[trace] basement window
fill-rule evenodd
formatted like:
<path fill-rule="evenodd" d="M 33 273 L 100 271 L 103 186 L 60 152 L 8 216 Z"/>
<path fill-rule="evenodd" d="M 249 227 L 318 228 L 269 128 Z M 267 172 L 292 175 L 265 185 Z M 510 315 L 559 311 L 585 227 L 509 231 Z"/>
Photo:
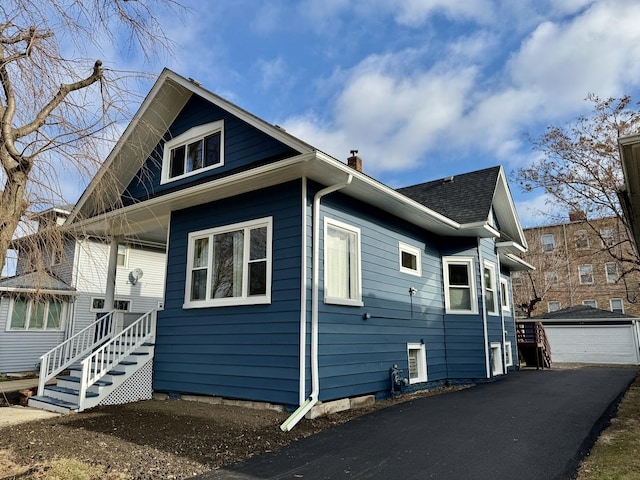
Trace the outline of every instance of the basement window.
<path fill-rule="evenodd" d="M 408 355 L 408 362 L 409 382 L 410 384 L 428 381 L 427 380 L 426 352 L 425 345 L 421 343 L 411 343 L 407 345 Z"/>

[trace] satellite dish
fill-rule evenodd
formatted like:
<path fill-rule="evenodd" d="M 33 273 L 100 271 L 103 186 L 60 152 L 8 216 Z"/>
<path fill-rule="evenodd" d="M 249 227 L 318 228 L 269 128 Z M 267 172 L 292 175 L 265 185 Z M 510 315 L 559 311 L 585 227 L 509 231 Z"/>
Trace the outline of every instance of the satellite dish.
<path fill-rule="evenodd" d="M 137 268 L 135 269 L 129 273 L 129 280 L 132 285 L 136 285 L 139 279 L 143 276 L 143 272 L 141 268 Z"/>

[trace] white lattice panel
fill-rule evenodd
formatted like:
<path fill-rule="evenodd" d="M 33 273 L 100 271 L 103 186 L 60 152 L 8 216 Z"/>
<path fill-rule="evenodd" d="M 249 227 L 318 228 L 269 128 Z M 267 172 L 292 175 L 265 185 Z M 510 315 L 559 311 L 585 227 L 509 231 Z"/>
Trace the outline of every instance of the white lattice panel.
<path fill-rule="evenodd" d="M 104 400 L 100 401 L 99 405 L 115 405 L 135 402 L 142 400 L 148 400 L 152 398 L 152 374 L 153 360 L 151 359 L 115 390 L 108 395 Z"/>

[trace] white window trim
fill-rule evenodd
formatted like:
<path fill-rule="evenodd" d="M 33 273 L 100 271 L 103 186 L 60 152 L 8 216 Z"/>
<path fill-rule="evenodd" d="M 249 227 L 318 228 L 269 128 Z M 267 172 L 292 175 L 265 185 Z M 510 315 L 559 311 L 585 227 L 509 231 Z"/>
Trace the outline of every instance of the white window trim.
<path fill-rule="evenodd" d="M 407 359 L 408 363 L 409 361 L 410 350 L 418 350 L 418 360 L 417 364 L 418 372 L 418 377 L 414 379 L 411 378 L 408 368 L 407 375 L 409 379 L 409 383 L 412 384 L 426 382 L 428 377 L 427 373 L 426 352 L 426 348 L 424 344 L 420 343 L 407 343 Z"/>
<path fill-rule="evenodd" d="M 511 310 L 510 305 L 510 297 L 509 290 L 508 285 L 509 287 L 508 281 L 504 278 L 500 277 L 500 286 L 501 290 L 500 297 L 502 311 L 510 313 Z"/>
<path fill-rule="evenodd" d="M 550 253 L 554 251 L 555 249 L 555 238 L 554 234 L 544 234 L 541 236 L 542 250 L 545 253 Z M 547 243 L 543 240 L 546 238 L 551 238 L 551 243 Z M 551 246 L 551 248 L 546 250 L 545 246 Z"/>
<path fill-rule="evenodd" d="M 59 332 L 64 331 L 68 301 L 63 299 L 59 300 L 61 304 L 60 319 L 60 324 L 59 328 L 53 329 L 48 329 L 44 328 L 40 329 L 24 328 L 11 328 L 11 322 L 13 314 L 14 304 L 14 298 L 12 297 L 9 304 L 7 320 L 5 330 L 7 332 L 19 332 L 23 333 L 28 332 L 34 333 Z M 30 314 L 34 300 L 32 299 L 27 299 L 28 303 L 26 317 L 27 315 L 27 327 L 29 322 Z M 46 305 L 47 305 L 44 313 L 45 321 L 47 321 L 48 317 L 49 302 L 47 301 Z"/>
<path fill-rule="evenodd" d="M 121 265 L 116 262 L 117 269 L 118 268 L 128 268 L 129 259 L 130 249 L 129 245 L 124 243 L 120 243 L 122 244 L 118 244 L 117 248 L 119 249 L 121 245 L 123 246 L 125 251 L 124 256 L 124 261 L 122 265 Z M 118 253 L 117 257 L 118 255 L 119 257 L 119 251 Z"/>
<path fill-rule="evenodd" d="M 487 309 L 488 314 L 493 315 L 499 315 L 499 310 L 498 303 L 502 300 L 499 297 L 499 293 L 497 285 L 496 270 L 496 264 L 488 261 L 484 261 L 484 268 L 490 270 L 493 283 L 492 288 L 485 284 L 484 286 L 485 290 L 485 307 L 486 305 L 486 292 L 490 290 L 493 291 L 494 301 L 494 309 L 492 310 Z M 484 276 L 484 269 L 483 274 Z"/>
<path fill-rule="evenodd" d="M 421 251 L 419 248 L 406 244 L 402 242 L 399 242 L 399 268 L 400 272 L 406 273 L 412 275 L 418 276 L 422 276 L 422 266 Z M 416 264 L 417 268 L 415 270 L 402 266 L 402 254 L 405 252 L 416 257 Z"/>
<path fill-rule="evenodd" d="M 621 305 L 622 311 L 621 313 L 625 313 L 624 303 L 623 299 L 619 298 L 613 298 L 609 300 L 610 307 L 610 311 L 614 311 L 612 302 L 615 301 L 619 301 Z"/>
<path fill-rule="evenodd" d="M 164 143 L 161 178 L 160 185 L 175 181 L 223 166 L 224 162 L 224 121 L 220 120 L 191 128 L 180 135 Z M 176 148 L 215 133 L 221 132 L 220 155 L 220 162 L 216 164 L 173 177 L 169 177 L 171 151 Z"/>
<path fill-rule="evenodd" d="M 452 256 L 445 256 L 443 259 L 443 275 L 445 295 L 445 312 L 448 314 L 478 314 L 478 305 L 474 264 L 476 260 L 472 257 Z M 448 267 L 450 264 L 457 265 L 463 265 L 467 266 L 469 272 L 471 309 L 467 310 L 452 309 L 450 305 L 450 291 Z"/>
<path fill-rule="evenodd" d="M 511 277 L 511 281 L 513 286 L 520 286 L 524 284 L 524 280 L 523 276 L 521 272 L 511 272 L 510 277 Z"/>
<path fill-rule="evenodd" d="M 94 300 L 105 300 L 105 297 L 91 297 L 90 302 L 90 307 L 89 311 L 98 313 L 112 311 L 103 308 L 99 309 L 93 307 Z M 122 312 L 132 312 L 132 300 L 125 298 L 114 298 L 114 302 L 122 301 L 124 302 L 128 302 L 128 310 L 116 310 Z"/>
<path fill-rule="evenodd" d="M 511 347 L 512 344 L 511 341 L 505 341 L 504 343 L 505 355 L 505 363 L 506 367 L 514 366 L 513 365 L 513 357 Z"/>
<path fill-rule="evenodd" d="M 579 230 L 575 232 L 575 235 L 576 249 L 581 250 L 589 249 L 590 247 L 590 240 L 586 230 Z M 580 239 L 585 239 L 586 241 L 586 246 L 578 246 L 578 243 Z"/>
<path fill-rule="evenodd" d="M 593 308 L 597 308 L 597 300 L 587 299 L 582 301 L 582 305 L 588 306 L 592 306 Z M 594 305 L 589 305 L 588 301 L 589 302 L 593 302 Z"/>
<path fill-rule="evenodd" d="M 616 283 L 619 278 L 618 265 L 614 262 L 606 262 L 605 265 L 605 269 L 606 283 L 608 284 L 612 284 Z M 612 278 L 610 275 L 607 266 L 610 265 L 614 265 L 615 269 L 615 277 Z"/>
<path fill-rule="evenodd" d="M 324 287 L 324 302 L 328 304 L 334 304 L 350 306 L 363 306 L 362 297 L 362 277 L 361 254 L 361 230 L 358 228 L 343 222 L 331 218 L 325 217 L 324 222 L 324 284 L 326 287 L 328 280 L 328 271 L 326 263 L 328 246 L 327 237 L 328 239 L 328 228 L 331 226 L 345 230 L 356 235 L 356 283 L 356 294 L 355 298 L 347 298 L 331 297 L 327 296 L 327 289 Z"/>
<path fill-rule="evenodd" d="M 582 264 L 578 266 L 578 273 L 579 283 L 582 285 L 590 285 L 594 284 L 593 264 Z M 581 267 L 590 267 L 591 273 L 590 271 L 591 277 L 591 281 L 586 282 L 588 281 L 583 282 L 582 278 Z"/>
<path fill-rule="evenodd" d="M 213 228 L 189 233 L 188 238 L 187 261 L 185 288 L 185 296 L 183 305 L 184 309 L 246 305 L 271 304 L 272 272 L 272 231 L 273 217 L 265 217 L 259 219 L 228 225 Z M 191 300 L 191 281 L 193 268 L 192 263 L 195 241 L 202 238 L 209 238 L 209 247 L 208 262 L 213 261 L 211 251 L 213 243 L 211 239 L 214 235 L 233 231 L 253 229 L 261 227 L 267 227 L 266 278 L 266 290 L 264 295 L 249 296 L 247 292 L 248 284 L 248 272 L 246 267 L 249 256 L 249 242 L 245 241 L 243 246 L 244 250 L 243 280 L 242 287 L 242 296 L 234 297 L 197 300 Z M 209 296 L 211 277 L 211 266 L 207 265 L 207 282 L 206 291 Z M 245 240 L 250 237 L 245 234 Z"/>

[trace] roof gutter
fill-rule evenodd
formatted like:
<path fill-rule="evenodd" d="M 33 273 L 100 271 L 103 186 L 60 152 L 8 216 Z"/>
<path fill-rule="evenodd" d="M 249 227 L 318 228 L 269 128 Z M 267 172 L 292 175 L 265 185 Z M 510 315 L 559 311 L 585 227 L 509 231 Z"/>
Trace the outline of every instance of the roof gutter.
<path fill-rule="evenodd" d="M 312 298 L 311 321 L 311 346 L 310 350 L 311 362 L 311 373 L 312 387 L 311 394 L 303 404 L 280 426 L 281 430 L 287 432 L 292 430 L 295 426 L 311 409 L 317 403 L 320 389 L 319 382 L 318 348 L 319 328 L 318 312 L 319 306 L 319 257 L 320 223 L 320 200 L 326 195 L 347 187 L 352 182 L 353 176 L 349 173 L 347 179 L 343 182 L 324 188 L 316 193 L 313 200 L 312 229 Z"/>

